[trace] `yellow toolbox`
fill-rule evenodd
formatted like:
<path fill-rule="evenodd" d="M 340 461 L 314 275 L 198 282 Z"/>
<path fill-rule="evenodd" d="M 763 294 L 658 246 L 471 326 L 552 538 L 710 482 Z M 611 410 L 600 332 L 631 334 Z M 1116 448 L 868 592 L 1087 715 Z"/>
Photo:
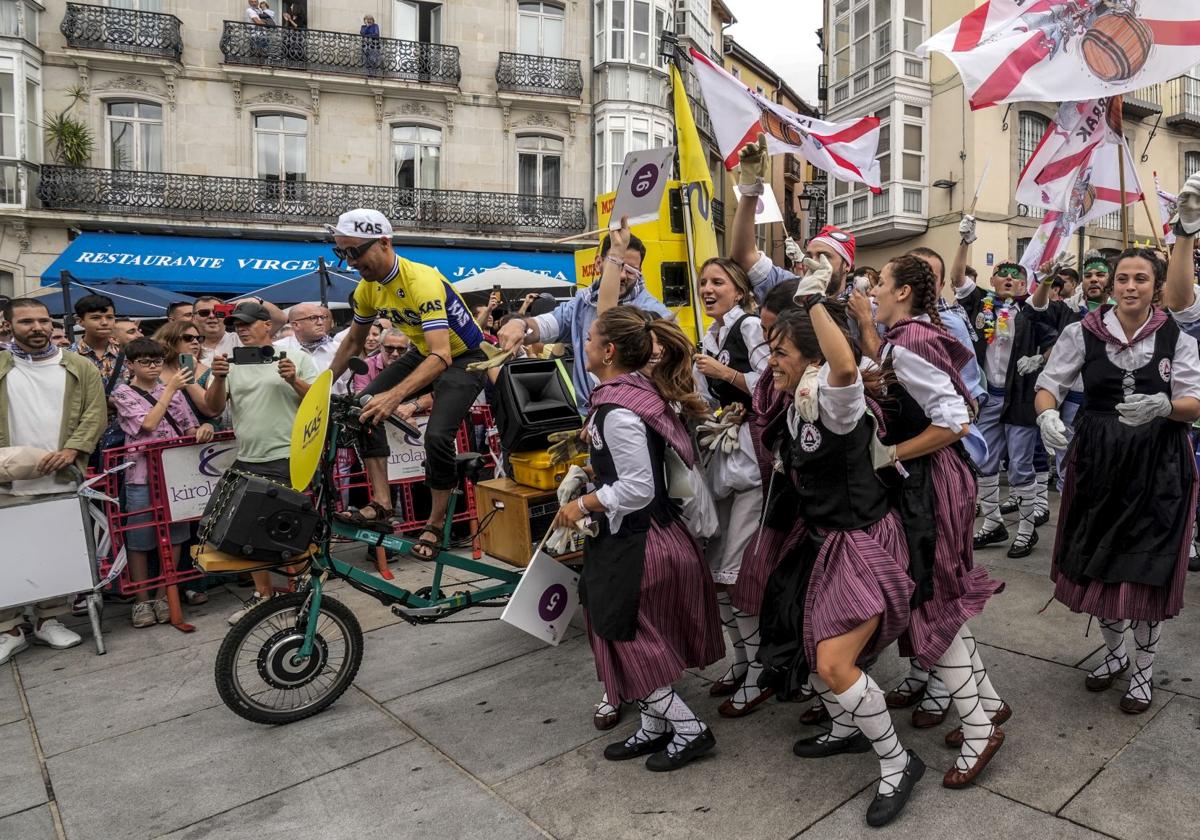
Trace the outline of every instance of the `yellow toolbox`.
<path fill-rule="evenodd" d="M 586 454 L 580 454 L 568 463 L 552 464 L 549 452 L 545 450 L 509 454 L 509 460 L 514 480 L 517 484 L 543 490 L 556 490 L 572 464 L 585 466 L 588 459 Z"/>

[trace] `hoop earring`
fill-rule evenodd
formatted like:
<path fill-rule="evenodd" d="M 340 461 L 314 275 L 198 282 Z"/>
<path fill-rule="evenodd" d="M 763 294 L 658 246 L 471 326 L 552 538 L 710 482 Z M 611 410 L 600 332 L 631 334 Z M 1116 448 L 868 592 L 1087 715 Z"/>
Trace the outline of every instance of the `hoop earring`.
<path fill-rule="evenodd" d="M 606 366 L 611 366 L 614 360 L 611 357 L 603 359 L 603 364 Z"/>

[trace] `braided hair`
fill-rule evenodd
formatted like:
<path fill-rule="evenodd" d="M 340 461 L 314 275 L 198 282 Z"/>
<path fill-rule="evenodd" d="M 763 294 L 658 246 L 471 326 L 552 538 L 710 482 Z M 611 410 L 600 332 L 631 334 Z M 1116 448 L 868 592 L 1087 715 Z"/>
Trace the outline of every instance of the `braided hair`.
<path fill-rule="evenodd" d="M 935 326 L 944 329 L 937 307 L 938 296 L 936 279 L 932 268 L 926 261 L 916 256 L 908 254 L 891 259 L 884 268 L 891 268 L 893 284 L 897 289 L 903 285 L 912 289 L 912 315 L 926 314 Z"/>
<path fill-rule="evenodd" d="M 679 403 L 686 414 L 699 418 L 709 414 L 707 405 L 697 392 L 692 370 L 693 345 L 675 322 L 656 318 L 649 313 L 634 306 L 620 305 L 605 311 L 596 321 L 596 329 L 606 342 L 613 343 L 617 360 L 626 370 L 643 370 L 651 360 L 656 342 L 661 356 L 648 375 L 665 401 Z"/>

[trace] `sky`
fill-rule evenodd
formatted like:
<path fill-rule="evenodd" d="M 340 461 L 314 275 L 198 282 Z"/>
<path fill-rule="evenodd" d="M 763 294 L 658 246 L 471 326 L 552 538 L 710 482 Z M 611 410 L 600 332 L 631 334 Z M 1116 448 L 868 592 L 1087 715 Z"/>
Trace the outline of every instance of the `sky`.
<path fill-rule="evenodd" d="M 738 22 L 726 30 L 736 41 L 782 76 L 795 91 L 810 104 L 819 107 L 816 98 L 818 68 L 822 62 L 822 55 L 818 49 L 815 31 L 822 26 L 823 0 L 726 0 L 726 5 L 730 8 Z"/>

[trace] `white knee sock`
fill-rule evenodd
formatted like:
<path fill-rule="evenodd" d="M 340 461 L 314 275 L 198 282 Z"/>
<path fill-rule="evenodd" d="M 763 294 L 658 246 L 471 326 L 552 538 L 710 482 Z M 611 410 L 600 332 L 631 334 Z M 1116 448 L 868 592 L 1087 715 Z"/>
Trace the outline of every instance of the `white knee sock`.
<path fill-rule="evenodd" d="M 908 693 L 912 693 L 927 685 L 928 680 L 930 676 L 929 672 L 920 667 L 916 659 L 910 658 L 910 670 L 897 689 Z"/>
<path fill-rule="evenodd" d="M 602 696 L 600 703 L 597 706 L 596 710 L 598 714 L 610 714 L 614 711 L 616 711 L 618 707 L 610 702 L 606 692 Z"/>
<path fill-rule="evenodd" d="M 1162 623 L 1140 620 L 1132 623 L 1136 650 L 1134 671 L 1130 679 L 1130 684 L 1127 695 L 1148 703 L 1152 698 L 1153 664 L 1158 643 L 1161 637 Z"/>
<path fill-rule="evenodd" d="M 673 754 L 700 735 L 706 727 L 696 718 L 694 714 L 674 690 L 672 686 L 666 686 L 656 690 L 638 703 L 642 713 L 642 726 L 625 744 L 633 747 L 638 743 L 657 737 L 671 728 L 674 732 L 674 736 L 667 748 L 668 754 Z"/>
<path fill-rule="evenodd" d="M 735 616 L 735 610 L 732 605 L 729 592 L 726 590 L 717 592 L 717 602 L 722 623 L 733 648 L 734 660 L 721 680 L 731 682 L 740 680 L 745 673 L 748 661 L 743 638 L 738 626 Z"/>
<path fill-rule="evenodd" d="M 945 714 L 952 703 L 949 690 L 935 669 L 929 675 L 926 687 L 926 692 L 918 706 L 919 709 L 925 712 L 940 714 Z"/>
<path fill-rule="evenodd" d="M 835 696 L 839 705 L 848 711 L 853 722 L 871 742 L 880 762 L 881 770 L 879 793 L 886 796 L 894 792 L 907 765 L 908 757 L 897 736 L 884 698 L 884 694 L 870 676 L 861 671 L 858 680 L 846 691 Z"/>
<path fill-rule="evenodd" d="M 1119 671 L 1128 663 L 1128 658 L 1125 645 L 1125 632 L 1128 628 L 1130 622 L 1123 620 L 1109 620 L 1100 618 L 1099 622 L 1102 636 L 1107 647 L 1107 651 L 1103 661 L 1089 674 L 1094 677 L 1106 677 Z"/>
<path fill-rule="evenodd" d="M 984 518 L 982 529 L 983 533 L 990 533 L 1003 526 L 1003 519 L 1000 511 L 999 478 L 998 474 L 989 476 L 980 476 L 978 480 L 978 490 L 981 512 Z"/>
<path fill-rule="evenodd" d="M 854 723 L 849 712 L 841 706 L 832 689 L 813 671 L 810 675 L 810 682 L 830 716 L 831 720 L 831 728 L 829 732 L 819 738 L 822 743 L 837 739 L 846 739 L 854 736 L 860 731 Z"/>
<path fill-rule="evenodd" d="M 1035 485 L 1029 484 L 1013 489 L 1013 495 L 1017 498 L 1019 515 L 1018 541 L 1028 542 L 1035 531 L 1035 520 L 1037 512 L 1037 491 Z"/>
<path fill-rule="evenodd" d="M 1036 502 L 1036 509 L 1039 513 L 1044 511 L 1048 512 L 1049 508 L 1048 497 L 1048 490 L 1049 472 L 1037 472 L 1035 476 Z"/>
<path fill-rule="evenodd" d="M 759 697 L 762 693 L 758 686 L 758 680 L 763 667 L 757 660 L 759 644 L 759 617 L 745 613 L 735 608 L 733 612 L 740 638 L 743 643 L 745 656 L 748 664 L 742 684 L 734 694 L 732 700 L 734 706 L 743 707 Z"/>
<path fill-rule="evenodd" d="M 970 655 L 961 638 L 956 636 L 936 665 L 936 669 L 948 688 L 961 720 L 964 739 L 955 767 L 961 771 L 969 770 L 987 746 L 987 741 L 994 729 L 989 717 L 980 700 Z"/>
<path fill-rule="evenodd" d="M 1002 702 L 994 688 L 979 655 L 977 641 L 968 627 L 964 625 L 960 632 L 960 637 L 966 647 L 971 658 L 973 672 L 981 701 L 989 717 L 1001 708 Z"/>

